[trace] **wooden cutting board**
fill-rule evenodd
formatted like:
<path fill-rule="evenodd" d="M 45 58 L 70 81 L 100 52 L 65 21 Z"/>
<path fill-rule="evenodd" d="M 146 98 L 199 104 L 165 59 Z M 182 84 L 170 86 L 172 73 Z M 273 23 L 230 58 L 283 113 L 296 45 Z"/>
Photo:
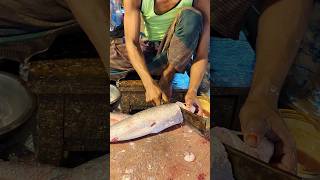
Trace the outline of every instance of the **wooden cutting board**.
<path fill-rule="evenodd" d="M 189 180 L 210 180 L 210 145 L 209 141 L 201 136 L 192 128 L 187 125 L 179 125 L 159 134 L 142 138 L 137 140 L 110 145 L 110 178 L 113 180 L 122 180 L 126 179 L 135 180 L 133 179 L 139 180 L 143 179 L 148 180 Z M 184 159 L 186 155 L 191 153 L 195 155 L 194 161 L 189 162 Z"/>

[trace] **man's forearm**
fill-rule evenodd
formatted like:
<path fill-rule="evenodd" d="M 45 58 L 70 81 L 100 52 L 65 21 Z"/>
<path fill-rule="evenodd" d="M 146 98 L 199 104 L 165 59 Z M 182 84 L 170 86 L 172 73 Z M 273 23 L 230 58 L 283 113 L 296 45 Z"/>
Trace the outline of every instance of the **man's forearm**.
<path fill-rule="evenodd" d="M 150 74 L 144 59 L 141 49 L 138 44 L 138 43 L 131 42 L 127 42 L 126 45 L 126 46 L 128 53 L 129 58 L 132 65 L 140 77 L 144 86 L 148 86 L 151 82 L 152 84 L 153 80 Z"/>
<path fill-rule="evenodd" d="M 207 59 L 201 59 L 199 60 L 198 60 L 192 65 L 190 75 L 190 81 L 189 88 L 188 92 L 191 93 L 197 93 L 199 87 L 201 83 L 205 72 L 207 67 L 208 61 Z"/>
<path fill-rule="evenodd" d="M 91 41 L 95 47 L 99 55 L 103 62 L 105 69 L 109 69 L 108 55 L 109 50 L 107 45 L 108 43 L 108 33 L 107 26 L 108 22 L 109 10 L 107 7 L 107 2 L 104 0 L 93 0 L 89 1 L 81 0 L 66 0 L 70 8 L 78 22 L 88 36 Z"/>
<path fill-rule="evenodd" d="M 312 0 L 281 0 L 267 8 L 260 17 L 259 22 L 257 42 L 257 61 L 252 84 L 249 96 L 251 98 L 264 98 L 271 106 L 276 106 L 278 101 L 279 93 L 290 67 L 293 62 L 307 26 L 309 14 L 312 6 Z"/>

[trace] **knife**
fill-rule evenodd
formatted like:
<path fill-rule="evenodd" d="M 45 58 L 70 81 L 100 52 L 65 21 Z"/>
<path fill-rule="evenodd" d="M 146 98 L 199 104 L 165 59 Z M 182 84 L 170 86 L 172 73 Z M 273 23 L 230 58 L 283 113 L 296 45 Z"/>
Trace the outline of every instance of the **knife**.
<path fill-rule="evenodd" d="M 197 130 L 199 131 L 200 135 L 204 136 L 208 138 L 209 138 L 209 131 L 210 131 L 208 127 L 208 122 L 209 124 L 210 120 L 209 118 L 205 118 L 197 115 L 183 108 L 180 108 L 182 113 L 183 117 L 185 123 L 192 126 L 193 127 Z"/>
<path fill-rule="evenodd" d="M 195 129 L 197 133 L 203 136 L 207 139 L 211 138 L 210 137 L 209 130 L 210 132 L 210 118 L 205 118 L 201 116 L 195 114 L 181 107 L 180 107 L 183 117 L 185 123 L 189 125 Z M 166 104 L 170 103 L 162 100 L 161 101 L 161 105 Z"/>

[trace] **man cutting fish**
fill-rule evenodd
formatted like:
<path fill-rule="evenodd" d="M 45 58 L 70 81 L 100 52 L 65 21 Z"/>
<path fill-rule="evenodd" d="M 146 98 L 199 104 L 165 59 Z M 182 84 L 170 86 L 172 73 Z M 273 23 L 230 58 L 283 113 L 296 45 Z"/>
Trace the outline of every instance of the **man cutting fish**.
<path fill-rule="evenodd" d="M 125 41 L 113 41 L 110 48 L 111 56 L 110 65 L 112 69 L 134 70 L 139 74 L 146 91 L 146 101 L 159 105 L 164 101 L 168 101 L 172 94 L 172 86 L 171 82 L 174 74 L 177 72 L 184 72 L 188 66 L 191 65 L 190 74 L 190 81 L 189 88 L 185 96 L 185 103 L 190 107 L 193 105 L 199 107 L 199 113 L 201 113 L 201 109 L 198 101 L 196 97 L 199 86 L 207 67 L 209 42 L 210 36 L 210 0 L 205 0 L 125 0 L 124 3 L 125 14 L 124 21 Z M 140 35 L 140 24 L 141 20 L 140 13 L 145 27 L 143 31 L 145 35 Z M 160 76 L 160 79 L 157 83 L 152 77 L 152 75 Z"/>
<path fill-rule="evenodd" d="M 313 4 L 313 0 L 265 0 L 260 2 L 261 8 L 258 25 L 258 29 L 256 45 L 256 63 L 254 71 L 254 75 L 249 94 L 245 103 L 241 110 L 240 115 L 241 126 L 245 142 L 252 147 L 256 147 L 261 143 L 263 138 L 267 138 L 275 144 L 275 150 L 280 160 L 276 164 L 279 168 L 296 173 L 297 169 L 297 160 L 295 143 L 284 122 L 279 115 L 278 108 L 279 95 L 290 68 L 294 61 L 300 47 L 304 49 L 306 55 L 314 54 L 307 48 L 300 46 L 308 25 Z M 239 37 L 239 32 L 244 22 L 246 13 L 250 6 L 253 6 L 252 1 L 248 0 L 237 0 L 233 1 L 223 0 L 216 0 L 212 7 L 213 28 L 218 36 L 233 38 L 235 39 Z M 316 64 L 309 62 L 302 67 L 310 67 L 310 64 Z M 309 43 L 310 39 L 305 39 L 304 43 Z M 319 29 L 312 26 L 311 29 Z"/>

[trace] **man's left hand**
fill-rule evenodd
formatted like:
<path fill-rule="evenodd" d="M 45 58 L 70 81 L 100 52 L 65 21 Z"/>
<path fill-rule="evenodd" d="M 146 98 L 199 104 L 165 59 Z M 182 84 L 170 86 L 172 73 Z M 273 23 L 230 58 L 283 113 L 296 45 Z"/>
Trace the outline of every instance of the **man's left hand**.
<path fill-rule="evenodd" d="M 192 107 L 192 106 L 196 107 L 197 111 L 198 109 L 197 115 L 202 116 L 203 116 L 203 111 L 201 107 L 201 105 L 198 99 L 197 100 L 197 96 L 196 92 L 194 92 L 188 91 L 186 95 L 185 96 L 185 102 L 186 106 L 190 111 Z"/>

